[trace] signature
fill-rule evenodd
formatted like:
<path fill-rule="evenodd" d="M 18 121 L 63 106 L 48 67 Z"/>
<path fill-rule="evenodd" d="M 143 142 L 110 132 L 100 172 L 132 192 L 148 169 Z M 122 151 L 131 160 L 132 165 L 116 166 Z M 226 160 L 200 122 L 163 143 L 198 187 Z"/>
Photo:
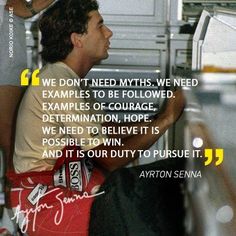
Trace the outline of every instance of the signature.
<path fill-rule="evenodd" d="M 60 188 L 55 188 L 51 190 L 43 194 L 42 195 L 40 189 L 39 192 L 38 198 L 34 207 L 23 210 L 20 204 L 15 208 L 15 212 L 13 217 L 10 219 L 15 220 L 16 220 L 16 223 L 20 226 L 22 233 L 26 233 L 28 229 L 29 223 L 29 217 L 32 213 L 33 214 L 32 225 L 32 230 L 35 231 L 35 228 L 37 216 L 38 212 L 39 212 L 44 209 L 52 209 L 54 205 L 50 205 L 46 203 L 40 204 L 39 203 L 39 199 L 53 192 L 58 190 Z M 58 201 L 60 205 L 59 210 L 56 211 L 54 218 L 54 222 L 57 226 L 58 225 L 60 224 L 63 218 L 64 212 L 64 205 L 72 203 L 79 199 L 92 198 L 101 195 L 105 193 L 105 191 L 104 191 L 89 195 L 87 192 L 83 192 L 83 194 L 81 195 L 75 194 L 74 193 L 72 197 L 63 197 L 63 192 L 58 193 L 55 197 L 57 201 Z"/>

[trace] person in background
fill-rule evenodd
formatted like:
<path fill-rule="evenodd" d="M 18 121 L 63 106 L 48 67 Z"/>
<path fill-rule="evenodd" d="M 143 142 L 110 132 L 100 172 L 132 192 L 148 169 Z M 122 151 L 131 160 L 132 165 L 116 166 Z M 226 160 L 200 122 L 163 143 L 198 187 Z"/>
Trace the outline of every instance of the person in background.
<path fill-rule="evenodd" d="M 0 0 L 0 62 L 1 60 L 0 67 L 0 147 L 4 150 L 7 161 L 7 166 L 12 166 L 12 159 L 13 141 L 15 126 L 15 122 L 17 107 L 23 93 L 23 89 L 20 86 L 20 74 L 27 67 L 26 48 L 26 37 L 25 32 L 24 19 L 31 17 L 47 7 L 55 1 L 53 0 Z"/>
<path fill-rule="evenodd" d="M 14 141 L 15 127 L 17 108 L 24 91 L 20 86 L 20 76 L 22 71 L 27 68 L 26 45 L 26 40 L 24 20 L 25 18 L 29 18 L 33 16 L 46 8 L 55 1 L 53 0 L 0 0 L 0 148 L 4 151 L 5 165 L 8 169 L 13 169 L 12 160 Z M 8 218 L 6 209 L 4 209 L 4 221 Z M 4 229 L 0 221 L 0 234 L 4 232 Z"/>

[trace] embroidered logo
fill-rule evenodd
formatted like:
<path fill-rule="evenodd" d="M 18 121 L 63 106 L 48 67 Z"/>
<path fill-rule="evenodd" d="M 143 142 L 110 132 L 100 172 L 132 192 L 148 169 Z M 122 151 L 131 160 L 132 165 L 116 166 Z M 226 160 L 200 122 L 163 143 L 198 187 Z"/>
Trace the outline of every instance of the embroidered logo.
<path fill-rule="evenodd" d="M 55 172 L 54 177 L 54 186 L 61 186 L 65 187 L 67 186 L 66 181 L 66 176 L 65 165 L 66 164 L 62 165 L 62 167 Z"/>
<path fill-rule="evenodd" d="M 77 190 L 78 191 L 82 191 L 82 177 L 81 166 L 81 162 L 77 161 L 73 162 L 70 162 L 69 165 L 70 184 L 70 188 L 73 189 Z"/>
<path fill-rule="evenodd" d="M 40 184 L 38 184 L 31 192 L 28 196 L 27 198 L 32 205 L 34 205 L 39 201 L 40 197 L 41 196 L 46 192 L 47 188 L 47 186 Z"/>

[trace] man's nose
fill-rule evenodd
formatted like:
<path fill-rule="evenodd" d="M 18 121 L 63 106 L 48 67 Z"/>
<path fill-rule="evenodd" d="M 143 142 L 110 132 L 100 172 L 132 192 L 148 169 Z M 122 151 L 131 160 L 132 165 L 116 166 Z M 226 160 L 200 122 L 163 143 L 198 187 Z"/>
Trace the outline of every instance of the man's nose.
<path fill-rule="evenodd" d="M 106 38 L 108 38 L 108 39 L 112 37 L 113 33 L 106 25 Z"/>

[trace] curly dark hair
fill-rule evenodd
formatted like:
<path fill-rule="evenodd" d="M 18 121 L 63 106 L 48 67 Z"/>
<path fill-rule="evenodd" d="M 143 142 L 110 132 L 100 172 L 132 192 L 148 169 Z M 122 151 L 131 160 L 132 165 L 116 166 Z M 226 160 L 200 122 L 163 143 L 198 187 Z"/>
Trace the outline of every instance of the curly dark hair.
<path fill-rule="evenodd" d="M 98 10 L 98 4 L 96 0 L 59 0 L 45 12 L 39 22 L 39 28 L 42 34 L 41 42 L 43 49 L 41 54 L 44 61 L 52 63 L 65 59 L 72 50 L 73 46 L 70 39 L 71 33 L 75 32 L 81 34 L 87 33 L 87 25 L 89 18 L 88 13 L 94 10 Z"/>

